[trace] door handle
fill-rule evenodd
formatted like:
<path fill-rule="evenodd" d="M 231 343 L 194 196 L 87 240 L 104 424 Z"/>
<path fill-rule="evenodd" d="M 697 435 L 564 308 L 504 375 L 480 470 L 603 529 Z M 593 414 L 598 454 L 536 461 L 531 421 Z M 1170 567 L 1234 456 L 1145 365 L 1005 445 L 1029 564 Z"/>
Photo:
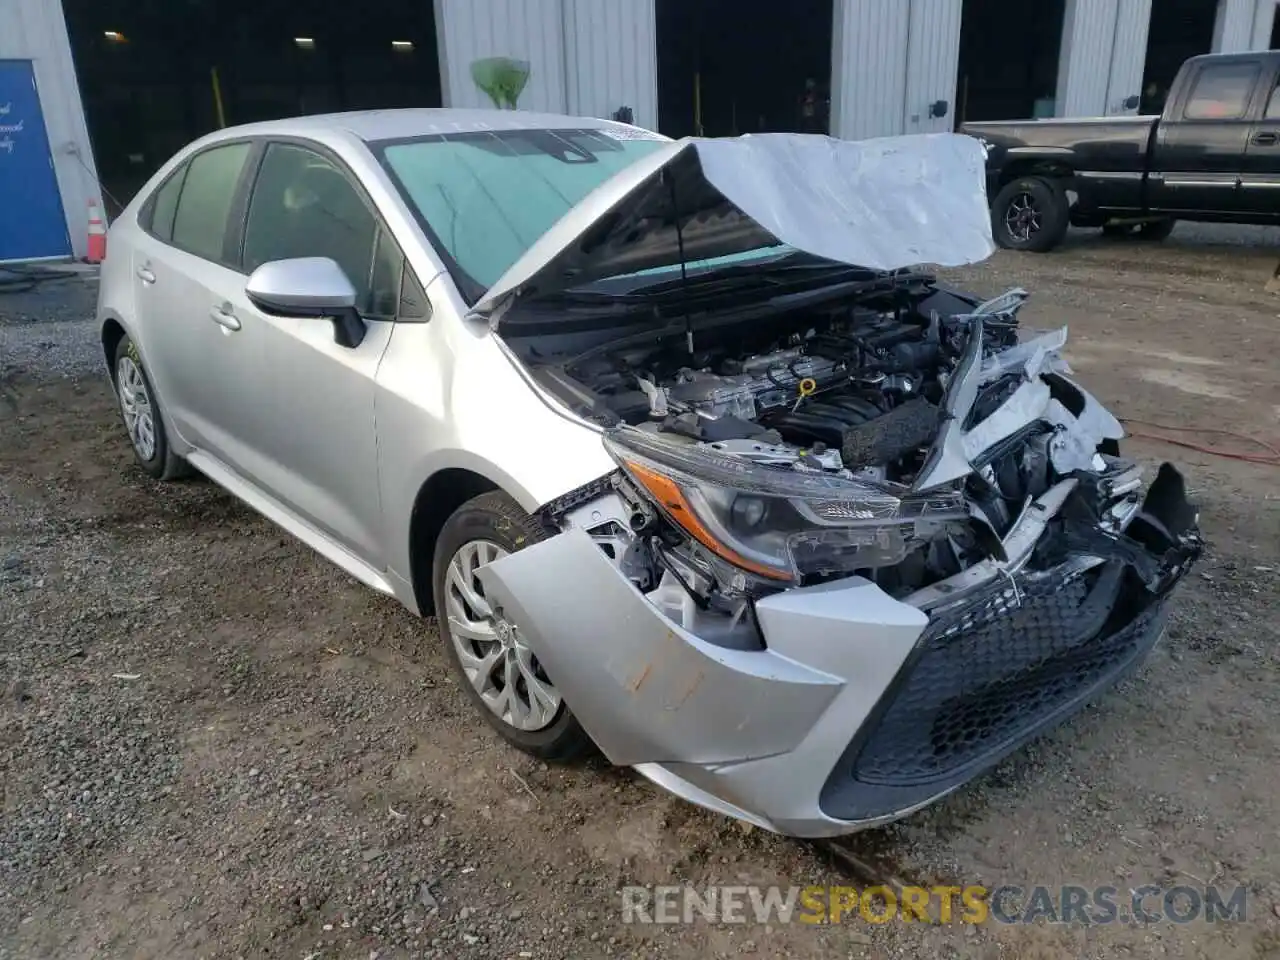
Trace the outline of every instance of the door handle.
<path fill-rule="evenodd" d="M 1267 146 L 1276 145 L 1280 140 L 1280 135 L 1275 132 L 1261 132 L 1254 135 L 1251 141 L 1254 145 Z"/>
<path fill-rule="evenodd" d="M 228 306 L 216 307 L 210 310 L 210 316 L 213 321 L 229 331 L 237 331 L 241 329 L 241 324 L 238 318 L 230 310 Z"/>
<path fill-rule="evenodd" d="M 148 285 L 156 283 L 156 276 L 149 266 L 140 266 L 136 271 L 138 278 Z"/>

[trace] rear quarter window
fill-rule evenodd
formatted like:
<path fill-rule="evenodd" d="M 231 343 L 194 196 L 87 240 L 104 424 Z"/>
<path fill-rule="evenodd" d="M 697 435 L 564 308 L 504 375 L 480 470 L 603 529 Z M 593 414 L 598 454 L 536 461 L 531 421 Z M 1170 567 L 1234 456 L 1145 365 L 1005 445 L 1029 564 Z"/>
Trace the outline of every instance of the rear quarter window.
<path fill-rule="evenodd" d="M 175 215 L 187 168 L 185 164 L 167 178 L 164 182 L 153 194 L 142 216 L 142 226 L 159 239 L 166 242 L 171 242 Z"/>

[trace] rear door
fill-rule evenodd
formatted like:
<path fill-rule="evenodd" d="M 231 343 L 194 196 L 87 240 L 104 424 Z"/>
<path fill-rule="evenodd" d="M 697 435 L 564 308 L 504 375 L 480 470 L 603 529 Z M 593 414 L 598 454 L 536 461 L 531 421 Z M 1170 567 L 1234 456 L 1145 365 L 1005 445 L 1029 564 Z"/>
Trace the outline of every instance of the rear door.
<path fill-rule="evenodd" d="M 182 440 L 234 467 L 245 458 L 244 434 L 261 412 L 252 405 L 243 387 L 259 377 L 258 347 L 251 332 L 246 332 L 230 307 L 231 292 L 244 287 L 244 277 L 237 264 L 231 225 L 241 215 L 256 146 L 246 140 L 220 144 L 200 151 L 170 175 L 146 203 L 138 220 L 142 229 L 133 250 L 135 294 L 145 360 L 170 422 Z"/>
<path fill-rule="evenodd" d="M 1242 214 L 1261 219 L 1280 219 L 1280 77 L 1267 77 L 1268 96 L 1260 117 L 1252 126 L 1248 143 L 1241 167 L 1240 210 Z"/>
<path fill-rule="evenodd" d="M 1260 88 L 1265 66 L 1262 57 L 1242 56 L 1191 63 L 1157 131 L 1151 163 L 1149 206 L 1163 212 L 1206 212 L 1228 218 L 1240 207 L 1239 184 L 1240 170 L 1257 111 L 1265 94 Z"/>

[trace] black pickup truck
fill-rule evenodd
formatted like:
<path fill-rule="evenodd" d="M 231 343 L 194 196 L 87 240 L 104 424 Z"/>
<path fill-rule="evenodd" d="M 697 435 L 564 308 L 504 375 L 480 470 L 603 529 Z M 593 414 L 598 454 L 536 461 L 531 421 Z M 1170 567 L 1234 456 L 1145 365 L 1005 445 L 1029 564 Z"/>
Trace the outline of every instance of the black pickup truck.
<path fill-rule="evenodd" d="M 988 157 L 988 187 L 995 240 L 1003 247 L 1038 252 L 1050 250 L 1061 242 L 1069 226 L 1100 227 L 1108 234 L 1163 240 L 1178 219 L 1254 224 L 1280 224 L 1280 51 L 1243 54 L 1207 55 L 1186 60 L 1172 84 L 1161 116 L 985 122 L 963 124 L 960 131 L 984 141 Z"/>

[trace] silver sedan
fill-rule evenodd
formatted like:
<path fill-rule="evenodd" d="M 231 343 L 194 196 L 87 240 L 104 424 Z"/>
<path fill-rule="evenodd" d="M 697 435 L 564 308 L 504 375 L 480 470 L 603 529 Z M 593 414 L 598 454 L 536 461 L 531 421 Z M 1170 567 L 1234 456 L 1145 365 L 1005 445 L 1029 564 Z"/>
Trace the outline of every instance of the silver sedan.
<path fill-rule="evenodd" d="M 1160 634 L 1168 595 L 1201 550 L 1181 475 L 1165 464 L 1149 485 L 1120 449 L 1121 424 L 1071 376 L 1060 354 L 1067 332 L 1023 333 L 1021 289 L 987 300 L 945 287 L 918 265 L 974 263 L 992 253 L 980 143 L 949 134 L 851 143 L 795 134 L 676 142 L 619 122 L 512 112 L 443 110 L 330 115 L 228 129 L 191 144 L 161 168 L 111 227 L 98 310 L 105 356 L 137 463 L 158 481 L 198 470 L 366 584 L 438 623 L 454 668 L 479 712 L 516 748 L 560 760 L 592 747 L 690 801 L 784 834 L 826 837 L 897 818 L 948 793 L 1073 712 L 1141 660 Z"/>

